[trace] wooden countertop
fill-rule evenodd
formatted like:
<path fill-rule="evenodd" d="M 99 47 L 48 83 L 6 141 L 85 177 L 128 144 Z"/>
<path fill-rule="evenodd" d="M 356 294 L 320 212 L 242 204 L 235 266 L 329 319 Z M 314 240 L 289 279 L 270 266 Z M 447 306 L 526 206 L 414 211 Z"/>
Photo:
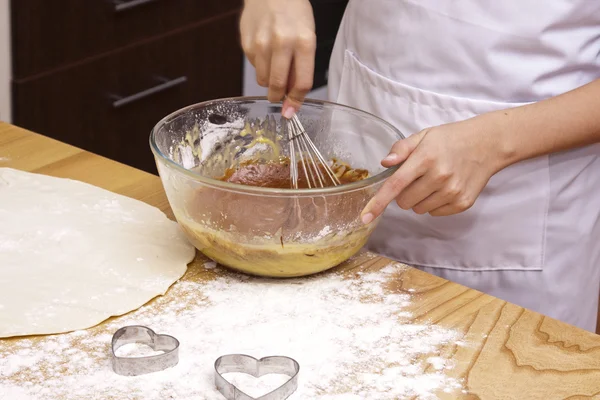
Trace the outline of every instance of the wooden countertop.
<path fill-rule="evenodd" d="M 416 296 L 411 310 L 415 322 L 427 321 L 461 331 L 472 344 L 466 348 L 448 344 L 443 350 L 442 355 L 455 361 L 455 368 L 446 372 L 450 376 L 464 379 L 465 399 L 577 399 L 600 398 L 600 336 L 585 331 L 415 269 L 410 268 L 392 283 L 396 290 L 410 292 Z M 0 167 L 7 167 L 59 177 L 74 178 L 146 202 L 161 209 L 173 217 L 158 177 L 129 167 L 8 124 L 0 123 Z M 356 268 L 375 270 L 390 264 L 390 260 L 364 253 L 338 269 L 349 271 Z M 205 260 L 199 255 L 183 279 L 196 279 L 203 273 L 200 266 Z M 8 342 L 21 339 L 7 339 Z"/>

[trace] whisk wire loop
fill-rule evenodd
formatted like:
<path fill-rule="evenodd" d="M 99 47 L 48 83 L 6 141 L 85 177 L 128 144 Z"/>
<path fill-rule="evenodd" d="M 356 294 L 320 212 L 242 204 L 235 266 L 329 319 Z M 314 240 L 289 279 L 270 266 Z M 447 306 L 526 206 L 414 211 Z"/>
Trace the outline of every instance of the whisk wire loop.
<path fill-rule="evenodd" d="M 301 165 L 308 188 L 326 187 L 327 176 L 334 186 L 341 185 L 340 181 L 332 169 L 311 139 L 302 125 L 296 114 L 288 122 L 288 134 L 290 158 L 290 176 L 293 188 L 298 189 L 299 173 L 297 164 Z"/>

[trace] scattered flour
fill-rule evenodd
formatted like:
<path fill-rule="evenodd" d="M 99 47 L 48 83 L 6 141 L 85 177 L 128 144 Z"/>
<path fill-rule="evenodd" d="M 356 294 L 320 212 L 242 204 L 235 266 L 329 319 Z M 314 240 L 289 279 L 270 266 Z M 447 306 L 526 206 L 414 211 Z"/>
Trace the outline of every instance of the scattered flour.
<path fill-rule="evenodd" d="M 211 262 L 207 262 L 204 264 L 204 268 L 210 270 L 217 268 L 217 263 L 213 261 L 209 261 Z"/>
<path fill-rule="evenodd" d="M 244 127 L 245 120 L 241 118 L 236 119 L 236 120 L 222 124 L 213 124 L 206 122 L 203 127 L 202 132 L 202 138 L 200 142 L 201 154 L 199 158 L 201 162 L 207 159 L 213 153 L 216 146 L 224 143 L 232 137 L 238 134 Z"/>
<path fill-rule="evenodd" d="M 229 373 L 223 375 L 228 381 L 250 396 L 257 398 L 278 388 L 290 379 L 288 375 L 272 374 L 266 375 L 259 378 L 255 378 L 247 374 L 241 373 Z M 290 400 L 295 399 L 291 395 Z"/>
<path fill-rule="evenodd" d="M 436 326 L 402 323 L 411 314 L 405 308 L 411 301 L 410 295 L 390 292 L 386 281 L 405 267 L 391 265 L 378 272 L 357 274 L 348 280 L 335 273 L 300 279 L 274 280 L 254 278 L 223 271 L 208 264 L 217 274 L 217 279 L 201 283 L 182 281 L 172 287 L 168 296 L 159 298 L 150 305 L 112 321 L 97 329 L 47 337 L 40 341 L 22 340 L 11 346 L 9 342 L 0 341 L 0 398 L 13 400 L 80 399 L 189 399 L 224 400 L 214 387 L 213 366 L 215 359 L 224 354 L 243 353 L 259 358 L 271 355 L 283 355 L 295 358 L 300 364 L 299 388 L 289 400 L 311 399 L 344 400 L 372 399 L 385 400 L 410 398 L 435 400 L 437 392 L 461 393 L 461 382 L 446 375 L 450 368 L 440 356 L 443 345 L 453 345 L 463 337 L 456 332 Z M 120 326 L 145 324 L 156 332 L 173 335 L 181 341 L 179 365 L 165 371 L 134 377 L 124 377 L 111 372 L 108 352 L 112 335 Z M 257 379 L 241 374 L 227 374 L 229 378 L 255 396 L 265 393 L 281 384 L 287 377 L 274 374 Z M 129 349 L 129 356 L 139 355 L 139 346 L 135 346 Z"/>
<path fill-rule="evenodd" d="M 131 357 L 131 358 L 152 356 L 162 354 L 165 352 L 163 351 L 155 351 L 148 345 L 140 343 L 130 343 L 122 346 L 117 349 L 115 353 L 118 357 Z"/>
<path fill-rule="evenodd" d="M 243 154 L 243 158 L 249 158 L 257 154 L 262 154 L 267 152 L 270 150 L 270 146 L 264 143 L 256 143 L 255 145 L 247 149 Z"/>
<path fill-rule="evenodd" d="M 172 159 L 178 159 L 175 154 L 178 150 L 180 160 L 178 160 L 185 169 L 192 169 L 197 166 L 197 162 L 204 162 L 214 151 L 218 145 L 226 142 L 238 134 L 244 127 L 245 120 L 241 117 L 236 120 L 222 124 L 213 124 L 208 121 L 203 121 L 200 126 L 196 126 L 188 133 L 190 138 L 194 143 L 185 142 L 181 143 L 173 143 L 169 149 L 169 157 Z M 201 154 L 195 154 L 199 149 Z M 174 137 L 180 137 L 180 135 L 174 135 Z"/>
<path fill-rule="evenodd" d="M 192 147 L 188 145 L 189 146 L 181 146 L 180 149 L 181 163 L 183 167 L 187 169 L 191 169 L 195 167 L 196 165 L 195 158 Z"/>
<path fill-rule="evenodd" d="M 447 367 L 447 360 L 443 358 L 439 357 L 431 357 L 427 359 L 427 362 L 436 370 L 441 370 Z"/>
<path fill-rule="evenodd" d="M 316 238 L 319 239 L 324 237 L 328 235 L 333 232 L 332 231 L 331 226 L 327 225 L 317 234 Z"/>

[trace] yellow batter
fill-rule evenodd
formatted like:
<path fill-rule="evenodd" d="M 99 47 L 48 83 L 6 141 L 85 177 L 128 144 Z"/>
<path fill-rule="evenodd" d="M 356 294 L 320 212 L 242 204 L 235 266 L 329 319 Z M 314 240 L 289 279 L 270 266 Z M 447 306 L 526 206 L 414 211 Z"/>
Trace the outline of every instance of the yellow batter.
<path fill-rule="evenodd" d="M 328 237 L 318 240 L 313 243 L 297 243 L 281 244 L 277 238 L 267 242 L 264 238 L 263 243 L 251 244 L 247 243 L 248 239 L 236 238 L 234 233 L 218 230 L 213 230 L 193 221 L 176 211 L 175 214 L 180 224 L 194 245 L 207 256 L 222 265 L 250 274 L 271 277 L 295 277 L 308 275 L 323 271 L 338 265 L 354 255 L 364 246 L 371 232 L 373 225 L 365 226 L 347 233 L 340 233 L 332 237 Z"/>

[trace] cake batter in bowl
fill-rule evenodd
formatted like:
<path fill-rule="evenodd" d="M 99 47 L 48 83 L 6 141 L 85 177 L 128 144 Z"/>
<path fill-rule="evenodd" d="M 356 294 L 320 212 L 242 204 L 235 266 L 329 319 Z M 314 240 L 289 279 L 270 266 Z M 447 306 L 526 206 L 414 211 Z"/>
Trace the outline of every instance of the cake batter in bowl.
<path fill-rule="evenodd" d="M 162 119 L 151 132 L 150 143 L 169 202 L 180 225 L 193 245 L 207 256 L 220 264 L 249 274 L 272 277 L 297 277 L 324 271 L 346 261 L 364 246 L 379 220 L 364 226 L 360 219 L 361 211 L 383 183 L 398 168 L 385 169 L 379 161 L 386 156 L 393 143 L 403 138 L 400 132 L 385 121 L 363 111 L 328 102 L 307 100 L 298 115 L 308 134 L 343 183 L 337 186 L 291 189 L 289 182 L 289 156 L 281 105 L 271 103 L 265 98 L 240 97 L 205 102 L 183 108 Z"/>

